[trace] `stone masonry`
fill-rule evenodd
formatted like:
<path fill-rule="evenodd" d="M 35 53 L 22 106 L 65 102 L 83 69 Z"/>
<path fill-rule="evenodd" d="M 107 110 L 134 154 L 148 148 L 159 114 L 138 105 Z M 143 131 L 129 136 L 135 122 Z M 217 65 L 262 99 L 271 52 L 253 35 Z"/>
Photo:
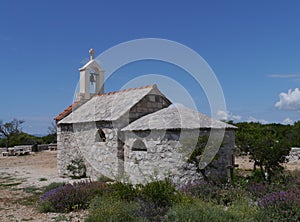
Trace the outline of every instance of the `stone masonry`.
<path fill-rule="evenodd" d="M 67 169 L 68 165 L 70 165 L 72 160 L 81 158 L 84 160 L 86 167 L 86 175 L 93 178 L 103 175 L 112 178 L 117 178 L 123 173 L 124 167 L 124 153 L 122 141 L 123 141 L 120 129 L 131 122 L 145 115 L 166 107 L 170 105 L 170 102 L 165 98 L 160 95 L 151 95 L 146 95 L 146 96 L 119 119 L 113 122 L 105 121 L 92 122 L 88 123 L 64 124 L 59 124 L 57 133 L 58 135 L 57 139 L 58 149 L 58 174 L 61 176 L 69 176 L 72 174 Z M 98 133 L 99 128 L 104 132 L 106 139 L 105 143 L 97 141 Z"/>

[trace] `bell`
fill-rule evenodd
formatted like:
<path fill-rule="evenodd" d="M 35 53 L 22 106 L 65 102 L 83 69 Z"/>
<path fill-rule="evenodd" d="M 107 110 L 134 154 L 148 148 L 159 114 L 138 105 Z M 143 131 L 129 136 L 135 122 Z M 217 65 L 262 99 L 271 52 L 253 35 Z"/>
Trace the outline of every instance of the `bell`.
<path fill-rule="evenodd" d="M 90 78 L 90 82 L 93 83 L 95 82 L 95 77 L 93 73 L 91 73 Z"/>

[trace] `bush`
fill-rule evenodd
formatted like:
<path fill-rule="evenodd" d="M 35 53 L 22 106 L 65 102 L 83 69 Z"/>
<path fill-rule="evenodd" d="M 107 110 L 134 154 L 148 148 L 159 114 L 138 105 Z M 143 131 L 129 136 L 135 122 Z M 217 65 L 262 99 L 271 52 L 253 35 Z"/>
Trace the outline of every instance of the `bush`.
<path fill-rule="evenodd" d="M 128 201 L 132 201 L 138 198 L 139 194 L 139 188 L 143 187 L 141 186 L 137 186 L 136 188 L 131 184 L 124 183 L 118 182 L 116 183 L 111 185 L 112 193 L 112 195 L 119 199 Z"/>
<path fill-rule="evenodd" d="M 269 193 L 262 197 L 258 203 L 259 205 L 268 216 L 275 220 L 284 221 L 299 221 L 300 219 L 300 190 L 299 188 L 297 189 L 288 191 L 284 191 Z"/>
<path fill-rule="evenodd" d="M 209 201 L 213 200 L 217 195 L 219 188 L 216 186 L 205 181 L 198 181 L 200 182 L 190 183 L 189 183 L 181 187 L 180 188 L 179 190 L 185 194 L 189 196 L 190 196 L 202 199 L 202 200 Z"/>
<path fill-rule="evenodd" d="M 63 182 L 52 182 L 52 183 L 48 185 L 43 188 L 43 192 L 45 193 L 51 190 L 65 185 L 65 183 Z"/>
<path fill-rule="evenodd" d="M 261 197 L 267 193 L 268 189 L 266 185 L 262 183 L 253 182 L 249 182 L 246 187 L 246 189 L 252 197 L 256 199 L 256 198 L 260 198 Z"/>
<path fill-rule="evenodd" d="M 105 221 L 112 221 L 116 222 L 123 221 L 140 221 L 136 214 L 138 207 L 137 203 L 127 201 L 119 199 L 115 197 L 105 195 L 103 196 L 99 196 L 93 199 L 90 205 L 89 211 L 90 213 L 87 219 L 86 218 L 86 222 Z"/>
<path fill-rule="evenodd" d="M 139 208 L 136 208 L 135 214 L 140 218 L 148 219 L 150 221 L 160 221 L 168 209 L 172 205 L 180 200 L 180 195 L 172 184 L 167 180 L 163 181 L 154 181 L 145 185 L 138 185 L 134 187 L 133 185 L 121 183 L 119 182 L 112 185 L 112 191 L 111 195 L 116 199 L 129 202 L 134 202 L 138 204 Z"/>
<path fill-rule="evenodd" d="M 241 197 L 245 196 L 245 192 L 239 187 L 235 187 L 231 185 L 217 185 L 206 182 L 204 181 L 200 181 L 202 182 L 190 183 L 180 188 L 180 191 L 186 194 L 186 195 L 201 199 L 201 200 L 208 201 L 227 206 L 229 205 L 236 200 L 241 198 Z"/>
<path fill-rule="evenodd" d="M 67 170 L 71 173 L 71 177 L 72 179 L 76 179 L 85 178 L 86 176 L 86 167 L 84 161 L 82 157 L 78 157 L 78 158 L 73 159 L 69 165 L 67 166 Z"/>
<path fill-rule="evenodd" d="M 178 204 L 173 206 L 168 212 L 165 216 L 165 221 L 175 222 L 188 221 L 198 222 L 217 221 L 239 221 L 239 218 L 236 217 L 230 213 L 225 211 L 223 207 L 217 206 L 212 204 L 208 202 L 206 203 L 201 200 L 197 199 L 193 200 L 195 201 L 191 201 Z"/>
<path fill-rule="evenodd" d="M 154 203 L 155 206 L 160 207 L 169 207 L 176 203 L 180 201 L 180 195 L 176 189 L 174 185 L 173 186 L 169 180 L 164 180 L 166 181 L 154 181 L 145 185 L 141 191 L 142 196 L 147 200 L 153 203 Z"/>
<path fill-rule="evenodd" d="M 108 189 L 108 187 L 105 183 L 86 181 L 76 183 L 72 184 L 67 184 L 48 191 L 42 195 L 38 201 L 38 207 L 41 212 L 68 212 L 81 209 L 85 209 L 88 207 L 89 203 L 96 195 L 100 195 Z"/>

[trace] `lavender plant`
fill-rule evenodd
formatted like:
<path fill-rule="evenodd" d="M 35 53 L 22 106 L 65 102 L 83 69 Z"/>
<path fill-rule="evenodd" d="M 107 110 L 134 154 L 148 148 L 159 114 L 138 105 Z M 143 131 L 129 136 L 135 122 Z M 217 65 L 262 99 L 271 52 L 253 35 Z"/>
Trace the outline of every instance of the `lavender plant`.
<path fill-rule="evenodd" d="M 96 195 L 100 195 L 107 190 L 108 186 L 104 183 L 85 180 L 85 181 L 78 182 L 73 184 L 67 184 L 51 190 L 43 194 L 38 201 L 38 207 L 41 212 L 68 212 L 80 209 L 85 209 L 88 207 L 89 203 Z"/>

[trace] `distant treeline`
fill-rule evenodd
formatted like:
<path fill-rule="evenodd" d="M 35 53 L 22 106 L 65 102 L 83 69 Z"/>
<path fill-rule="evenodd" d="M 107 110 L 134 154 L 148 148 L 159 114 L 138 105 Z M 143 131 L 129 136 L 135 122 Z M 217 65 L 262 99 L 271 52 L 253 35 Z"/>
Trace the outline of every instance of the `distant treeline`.
<path fill-rule="evenodd" d="M 237 123 L 229 122 L 238 127 L 236 134 L 236 144 L 241 147 L 247 144 L 248 146 L 250 142 L 256 142 L 252 140 L 257 140 L 257 138 L 270 136 L 279 142 L 283 142 L 287 145 L 291 147 L 300 147 L 300 120 L 291 125 L 286 125 L 274 123 L 268 124 L 263 124 L 256 122 L 241 122 Z"/>
<path fill-rule="evenodd" d="M 17 133 L 10 135 L 9 142 L 8 146 L 11 147 L 19 145 L 26 145 L 45 144 L 56 143 L 57 139 L 57 137 L 55 133 L 53 134 L 49 134 L 45 136 L 39 137 L 25 133 L 26 132 L 20 132 L 18 133 Z M 5 147 L 6 145 L 6 138 L 0 138 L 0 147 Z"/>

